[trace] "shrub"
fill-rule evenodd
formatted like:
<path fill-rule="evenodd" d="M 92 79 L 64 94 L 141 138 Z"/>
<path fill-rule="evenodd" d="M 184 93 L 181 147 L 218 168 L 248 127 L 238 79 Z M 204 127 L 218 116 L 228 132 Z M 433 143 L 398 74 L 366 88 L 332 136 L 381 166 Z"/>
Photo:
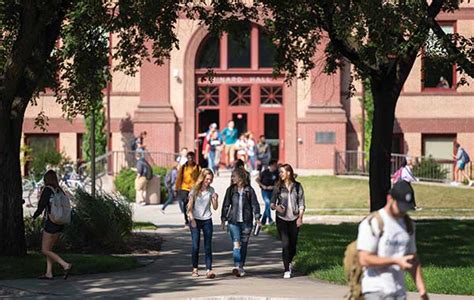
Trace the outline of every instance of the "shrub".
<path fill-rule="evenodd" d="M 114 181 L 114 183 L 116 190 L 117 191 L 128 200 L 128 201 L 133 202 L 135 198 L 135 193 L 136 193 L 134 184 L 136 176 L 136 172 L 134 170 L 130 169 L 122 169 L 116 177 Z"/>
<path fill-rule="evenodd" d="M 44 218 L 40 217 L 35 220 L 30 216 L 28 216 L 24 218 L 25 233 L 25 237 L 27 248 L 27 249 L 34 250 L 32 249 L 38 250 L 41 246 L 41 239 L 42 235 L 41 231 L 43 226 L 43 219 Z"/>
<path fill-rule="evenodd" d="M 413 173 L 416 177 L 428 179 L 446 179 L 447 177 L 448 171 L 442 167 L 442 165 L 437 162 L 430 156 L 427 159 L 423 158 L 418 164 L 414 165 L 413 169 Z"/>
<path fill-rule="evenodd" d="M 135 198 L 135 193 L 136 193 L 134 181 L 135 183 L 136 173 L 133 169 L 122 169 L 116 177 L 114 181 L 114 184 L 117 191 L 126 198 L 129 202 L 133 202 Z M 167 168 L 161 167 L 156 166 L 152 168 L 154 173 L 152 174 L 160 176 L 161 184 L 161 198 L 163 202 L 167 197 L 167 192 L 166 188 L 164 184 L 164 179 L 167 172 Z"/>
<path fill-rule="evenodd" d="M 83 252 L 119 252 L 123 250 L 125 246 L 125 239 L 131 232 L 133 226 L 132 211 L 130 204 L 113 195 L 105 194 L 93 197 L 88 193 L 82 190 L 78 189 L 73 200 L 75 207 L 72 223 L 65 227 L 64 239 L 69 248 Z"/>

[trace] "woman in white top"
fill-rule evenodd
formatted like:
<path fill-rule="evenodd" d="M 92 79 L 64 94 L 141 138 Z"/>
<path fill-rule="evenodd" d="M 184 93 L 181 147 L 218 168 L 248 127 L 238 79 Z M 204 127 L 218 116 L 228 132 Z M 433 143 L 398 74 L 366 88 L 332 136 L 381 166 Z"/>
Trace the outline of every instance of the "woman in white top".
<path fill-rule="evenodd" d="M 302 185 L 296 181 L 293 169 L 289 164 L 284 164 L 279 167 L 279 179 L 273 192 L 270 206 L 272 210 L 276 210 L 276 218 L 277 230 L 282 242 L 282 255 L 284 267 L 284 274 L 283 278 L 288 279 L 292 277 L 292 262 L 296 252 L 297 241 L 299 229 L 303 223 L 303 217 L 305 209 L 305 198 Z"/>
<path fill-rule="evenodd" d="M 197 181 L 189 195 L 189 200 L 187 208 L 187 212 L 189 217 L 192 242 L 192 266 L 193 264 L 192 277 L 199 277 L 198 269 L 199 251 L 201 230 L 203 231 L 204 237 L 205 259 L 207 272 L 205 277 L 212 279 L 216 276 L 212 269 L 212 242 L 213 228 L 211 206 L 216 211 L 218 207 L 218 196 L 210 185 L 211 185 L 214 176 L 212 171 L 206 168 L 201 170 L 200 174 Z"/>

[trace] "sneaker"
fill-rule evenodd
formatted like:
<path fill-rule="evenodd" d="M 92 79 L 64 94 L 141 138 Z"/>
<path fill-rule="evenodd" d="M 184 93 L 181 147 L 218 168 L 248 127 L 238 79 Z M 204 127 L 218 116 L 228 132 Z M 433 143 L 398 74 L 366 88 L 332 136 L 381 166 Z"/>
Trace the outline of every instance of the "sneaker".
<path fill-rule="evenodd" d="M 461 184 L 459 182 L 455 181 L 451 182 L 451 185 L 454 186 L 458 186 Z"/>
<path fill-rule="evenodd" d="M 473 179 L 472 181 L 471 179 L 468 184 L 469 187 L 472 187 L 474 183 Z"/>
<path fill-rule="evenodd" d="M 286 279 L 290 279 L 291 277 L 291 272 L 289 271 L 285 271 L 287 272 L 284 272 L 283 278 Z"/>
<path fill-rule="evenodd" d="M 240 268 L 238 269 L 239 277 L 244 277 L 245 275 L 245 270 L 242 268 Z"/>
<path fill-rule="evenodd" d="M 237 277 L 239 277 L 239 268 L 235 267 L 232 269 L 232 274 Z"/>
<path fill-rule="evenodd" d="M 421 207 L 415 206 L 415 211 L 420 211 L 424 209 Z"/>
<path fill-rule="evenodd" d="M 145 203 L 147 202 L 140 202 L 139 205 L 144 206 L 148 205 Z"/>
<path fill-rule="evenodd" d="M 207 270 L 206 277 L 209 279 L 214 279 L 216 276 L 216 274 L 211 270 Z"/>
<path fill-rule="evenodd" d="M 194 277 L 199 277 L 200 276 L 198 272 L 198 269 L 193 269 L 192 272 L 191 276 Z"/>

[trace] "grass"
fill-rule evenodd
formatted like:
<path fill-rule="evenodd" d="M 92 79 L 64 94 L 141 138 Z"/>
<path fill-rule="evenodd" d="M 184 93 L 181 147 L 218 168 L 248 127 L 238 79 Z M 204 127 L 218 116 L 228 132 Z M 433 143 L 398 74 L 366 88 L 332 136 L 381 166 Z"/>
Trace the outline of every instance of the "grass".
<path fill-rule="evenodd" d="M 474 221 L 441 220 L 417 221 L 417 243 L 418 253 L 421 260 L 426 284 L 429 293 L 474 295 L 474 248 Z M 316 278 L 345 285 L 345 280 L 342 267 L 342 261 L 346 245 L 356 238 L 358 224 L 348 223 L 337 225 L 322 225 L 318 224 L 304 225 L 300 232 L 297 255 L 295 261 L 297 270 Z M 408 289 L 412 291 L 416 291 L 413 280 L 407 276 L 406 280 Z M 276 236 L 276 227 L 266 227 L 268 231 Z"/>
<path fill-rule="evenodd" d="M 157 230 L 158 228 L 159 227 L 150 222 L 133 222 L 133 230 L 137 231 L 144 230 Z"/>
<path fill-rule="evenodd" d="M 99 273 L 122 271 L 136 268 L 142 266 L 134 257 L 126 256 L 97 255 L 81 254 L 60 254 L 67 261 L 73 263 L 72 275 Z M 5 279 L 35 278 L 45 273 L 46 263 L 45 257 L 41 253 L 35 252 L 29 252 L 27 256 L 23 257 L 0 257 L 0 280 Z M 63 272 L 59 265 L 55 263 L 53 272 L 57 276 L 62 276 Z"/>
<path fill-rule="evenodd" d="M 351 179 L 332 176 L 310 176 L 308 177 L 300 177 L 299 179 L 303 185 L 305 192 L 307 207 L 311 209 L 335 209 L 337 215 L 338 214 L 355 214 L 352 212 L 337 212 L 338 208 L 353 208 L 368 209 L 369 190 L 368 181 L 361 179 Z M 435 215 L 444 215 L 470 216 L 474 215 L 474 211 L 460 211 L 456 209 L 474 209 L 474 188 L 468 189 L 418 184 L 413 185 L 415 192 L 417 205 L 424 208 L 425 212 L 421 211 L 418 215 L 425 215 L 428 211 L 432 216 L 431 209 L 448 209 L 444 212 L 436 212 Z M 318 214 L 328 214 L 327 211 L 317 211 Z M 329 214 L 334 214 L 334 211 L 330 211 Z M 359 211 L 354 213 L 361 214 Z"/>

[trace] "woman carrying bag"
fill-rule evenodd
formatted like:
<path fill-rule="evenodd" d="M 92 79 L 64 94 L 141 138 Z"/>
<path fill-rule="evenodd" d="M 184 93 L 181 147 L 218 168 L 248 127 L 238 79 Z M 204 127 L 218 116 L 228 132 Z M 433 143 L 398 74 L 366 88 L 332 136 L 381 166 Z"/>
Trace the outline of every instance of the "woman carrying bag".
<path fill-rule="evenodd" d="M 278 232 L 282 242 L 282 255 L 284 267 L 284 274 L 283 278 L 288 279 L 292 277 L 292 262 L 296 252 L 297 241 L 299 229 L 303 223 L 303 218 L 305 207 L 305 200 L 303 188 L 301 184 L 295 180 L 295 176 L 292 167 L 288 164 L 284 164 L 279 167 L 279 179 L 273 192 L 271 202 L 271 209 L 276 211 L 276 223 Z"/>

